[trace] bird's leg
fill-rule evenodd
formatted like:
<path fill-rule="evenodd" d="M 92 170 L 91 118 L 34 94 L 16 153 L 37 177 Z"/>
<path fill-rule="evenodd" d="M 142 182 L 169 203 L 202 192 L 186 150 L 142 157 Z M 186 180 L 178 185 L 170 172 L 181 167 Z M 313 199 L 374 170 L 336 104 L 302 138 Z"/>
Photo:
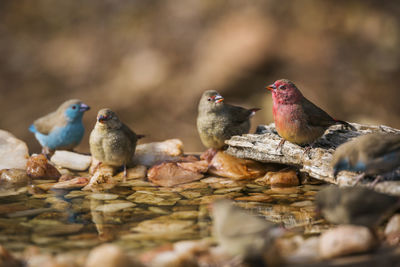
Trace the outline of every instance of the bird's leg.
<path fill-rule="evenodd" d="M 375 187 L 376 185 L 383 177 L 382 175 L 378 175 L 371 184 L 370 187 L 371 189 Z"/>
<path fill-rule="evenodd" d="M 308 157 L 309 158 L 311 159 L 311 155 L 310 154 L 311 150 L 314 146 L 316 142 L 315 141 L 313 142 L 309 145 L 305 147 L 303 154 L 303 157 L 306 153 Z"/>
<path fill-rule="evenodd" d="M 216 154 L 217 154 L 218 150 L 214 148 L 210 148 L 208 149 L 204 152 L 201 154 L 200 159 L 203 159 L 207 161 L 207 162 L 211 162 L 211 161 Z"/>
<path fill-rule="evenodd" d="M 41 153 L 46 156 L 47 159 L 51 158 L 50 157 L 50 153 L 51 153 L 49 148 L 47 147 L 42 147 L 42 149 Z"/>
<path fill-rule="evenodd" d="M 123 166 L 123 183 L 127 182 L 126 181 L 127 175 L 127 167 L 125 163 Z"/>
<path fill-rule="evenodd" d="M 357 176 L 356 175 L 356 180 L 353 186 L 359 185 L 357 184 L 365 177 L 365 173 L 362 173 L 360 174 Z"/>
<path fill-rule="evenodd" d="M 284 138 L 282 138 L 278 145 L 276 149 L 276 152 L 279 148 L 280 149 L 280 153 L 283 154 L 283 146 L 286 141 Z"/>

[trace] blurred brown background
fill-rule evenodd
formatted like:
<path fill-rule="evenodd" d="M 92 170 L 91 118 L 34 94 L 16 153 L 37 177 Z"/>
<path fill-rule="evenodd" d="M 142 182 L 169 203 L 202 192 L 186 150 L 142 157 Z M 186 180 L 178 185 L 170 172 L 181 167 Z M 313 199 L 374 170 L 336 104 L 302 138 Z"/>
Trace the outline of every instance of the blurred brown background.
<path fill-rule="evenodd" d="M 262 107 L 253 120 L 253 125 L 272 122 L 270 94 L 263 87 L 279 78 L 292 79 L 308 98 L 337 118 L 364 123 L 378 123 L 400 128 L 400 72 L 400 1 L 280 1 L 168 0 L 164 1 L 146 0 L 127 1 L 117 0 L 60 1 L 50 0 L 1 0 L 0 5 L 0 80 L 1 104 L 0 128 L 11 132 L 27 142 L 32 152 L 39 151 L 39 145 L 27 129 L 33 120 L 57 108 L 60 103 L 71 98 L 80 98 L 93 108 L 84 117 L 86 128 L 85 138 L 77 150 L 88 152 L 88 136 L 94 124 L 97 110 L 103 107 L 113 108 L 127 124 L 138 133 L 149 136 L 143 142 L 173 138 L 182 138 L 187 152 L 204 150 L 199 140 L 196 128 L 197 103 L 202 92 L 207 89 L 217 89 L 228 102 L 248 107 Z"/>

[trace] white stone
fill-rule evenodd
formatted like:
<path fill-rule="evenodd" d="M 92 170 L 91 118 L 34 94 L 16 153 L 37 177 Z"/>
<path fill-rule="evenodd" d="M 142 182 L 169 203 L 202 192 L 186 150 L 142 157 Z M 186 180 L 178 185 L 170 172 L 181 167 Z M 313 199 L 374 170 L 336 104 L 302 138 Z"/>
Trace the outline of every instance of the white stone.
<path fill-rule="evenodd" d="M 26 165 L 29 154 L 27 145 L 22 141 L 16 138 L 15 136 L 8 132 L 0 129 L 0 169 L 9 169 L 13 168 L 20 169 L 26 169 Z"/>
<path fill-rule="evenodd" d="M 123 209 L 135 206 L 137 204 L 135 204 L 131 202 L 122 202 L 118 203 L 114 203 L 101 205 L 96 207 L 95 211 L 100 211 L 105 213 L 109 213 L 116 212 Z"/>
<path fill-rule="evenodd" d="M 392 216 L 386 226 L 384 232 L 386 236 L 390 235 L 391 234 L 400 233 L 400 214 L 396 214 Z"/>
<path fill-rule="evenodd" d="M 366 252 L 373 248 L 375 244 L 375 239 L 373 235 L 370 230 L 366 227 L 362 226 L 350 225 L 341 225 L 323 233 L 320 238 L 319 247 L 320 258 L 331 258 L 353 254 L 358 253 Z"/>
<path fill-rule="evenodd" d="M 183 144 L 181 140 L 177 139 L 171 139 L 161 142 L 154 142 L 145 144 L 137 145 L 135 153 L 133 160 L 134 164 L 140 165 L 144 165 L 148 167 L 158 164 L 165 161 L 172 161 L 176 160 L 183 155 Z"/>
<path fill-rule="evenodd" d="M 56 165 L 60 167 L 67 168 L 72 170 L 83 171 L 88 169 L 92 161 L 91 156 L 84 155 L 73 152 L 60 150 L 57 150 L 51 158 L 51 161 Z"/>

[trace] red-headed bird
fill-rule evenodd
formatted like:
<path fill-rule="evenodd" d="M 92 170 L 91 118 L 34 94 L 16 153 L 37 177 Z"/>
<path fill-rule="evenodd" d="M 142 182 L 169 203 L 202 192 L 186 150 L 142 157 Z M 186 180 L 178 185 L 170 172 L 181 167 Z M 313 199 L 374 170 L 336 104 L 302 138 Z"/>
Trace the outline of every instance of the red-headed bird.
<path fill-rule="evenodd" d="M 286 140 L 299 145 L 312 145 L 318 138 L 322 136 L 326 129 L 331 126 L 337 124 L 341 124 L 354 130 L 356 129 L 345 121 L 337 120 L 333 118 L 323 110 L 304 97 L 294 83 L 286 79 L 281 79 L 266 87 L 272 92 L 273 106 L 273 115 L 277 132 L 283 139 L 278 147 L 282 146 Z"/>

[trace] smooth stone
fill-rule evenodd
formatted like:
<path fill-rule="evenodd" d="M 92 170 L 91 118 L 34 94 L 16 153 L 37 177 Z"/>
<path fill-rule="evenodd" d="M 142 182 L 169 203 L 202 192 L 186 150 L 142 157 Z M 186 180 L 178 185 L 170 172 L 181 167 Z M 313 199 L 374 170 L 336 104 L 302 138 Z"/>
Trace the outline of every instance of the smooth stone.
<path fill-rule="evenodd" d="M 272 202 L 270 201 L 274 199 L 270 196 L 262 194 L 258 194 L 256 195 L 245 196 L 241 197 L 235 198 L 235 200 L 240 201 L 247 201 L 264 202 Z"/>
<path fill-rule="evenodd" d="M 384 232 L 387 242 L 391 245 L 396 245 L 400 244 L 400 214 L 394 214 L 389 220 L 385 228 Z"/>
<path fill-rule="evenodd" d="M 141 233 L 162 234 L 170 234 L 184 230 L 194 225 L 194 221 L 186 220 L 180 220 L 172 219 L 160 220 L 159 218 L 155 218 L 157 219 L 144 221 L 140 223 L 135 227 L 130 230 Z"/>
<path fill-rule="evenodd" d="M 306 201 L 301 201 L 292 203 L 290 206 L 295 207 L 300 207 L 313 206 L 314 204 L 313 202 L 309 200 L 304 200 Z M 314 206 L 313 209 L 315 209 Z"/>
<path fill-rule="evenodd" d="M 70 169 L 72 170 L 83 171 L 88 169 L 90 165 L 92 160 L 91 156 L 81 154 L 73 152 L 61 150 L 57 150 L 51 158 L 50 160 L 57 166 Z"/>
<path fill-rule="evenodd" d="M 264 175 L 266 170 L 264 166 L 258 162 L 252 160 L 240 159 L 220 151 L 212 158 L 210 163 L 208 172 L 214 175 L 230 178 L 236 180 L 248 179 L 252 179 L 257 178 Z"/>
<path fill-rule="evenodd" d="M 98 211 L 106 213 L 110 213 L 114 212 L 135 206 L 136 206 L 134 203 L 130 202 L 121 202 L 119 203 L 114 203 L 101 205 L 96 207 L 95 210 Z"/>
<path fill-rule="evenodd" d="M 21 169 L 2 169 L 4 170 L 0 170 L 0 191 L 3 191 L 12 189 L 16 189 L 27 185 L 30 179 L 27 175 L 25 170 Z"/>
<path fill-rule="evenodd" d="M 85 187 L 89 182 L 89 179 L 85 177 L 79 177 L 69 180 L 65 181 L 56 183 L 50 188 L 54 189 L 77 189 Z"/>
<path fill-rule="evenodd" d="M 271 185 L 271 187 L 289 187 L 298 186 L 299 184 L 299 179 L 295 170 L 286 170 L 288 171 L 268 172 L 267 172 L 265 176 L 259 179 L 255 179 L 255 183 L 262 185 Z"/>
<path fill-rule="evenodd" d="M 92 199 L 103 200 L 113 200 L 118 198 L 119 196 L 115 194 L 101 193 L 93 193 L 88 196 Z"/>
<path fill-rule="evenodd" d="M 103 244 L 93 249 L 89 254 L 86 262 L 85 267 L 100 267 L 98 266 L 107 267 L 138 267 L 143 265 L 137 262 L 132 259 L 119 247 L 115 245 L 109 244 Z"/>
<path fill-rule="evenodd" d="M 137 166 L 130 168 L 127 169 L 127 174 L 125 178 L 125 180 L 136 179 L 141 179 L 146 177 L 147 173 L 147 167 L 143 165 L 137 165 Z M 124 173 L 123 171 L 114 176 L 116 177 L 114 178 L 118 178 L 118 180 L 123 180 L 124 178 Z"/>
<path fill-rule="evenodd" d="M 0 246 L 0 266 L 9 267 L 20 267 L 24 266 L 24 263 L 20 260 L 14 257 L 6 248 L 1 245 Z"/>
<path fill-rule="evenodd" d="M 167 206 L 174 205 L 177 201 L 181 199 L 179 196 L 175 197 L 171 196 L 167 196 L 157 195 L 153 192 L 142 191 L 138 191 L 127 197 L 128 200 L 132 200 L 133 202 L 138 203 L 153 205 L 162 206 Z"/>
<path fill-rule="evenodd" d="M 5 169 L 26 169 L 27 161 L 29 157 L 29 152 L 26 143 L 16 138 L 15 136 L 8 132 L 0 129 L 0 170 Z"/>
<path fill-rule="evenodd" d="M 149 167 L 159 164 L 166 161 L 175 161 L 179 159 L 179 157 L 183 155 L 183 144 L 181 140 L 177 139 L 171 139 L 161 142 L 154 142 L 145 144 L 141 144 L 136 147 L 135 154 L 133 159 L 133 163 L 137 165 L 143 165 Z"/>
<path fill-rule="evenodd" d="M 166 162 L 155 166 L 148 170 L 148 180 L 157 185 L 169 187 L 199 180 L 204 177 L 203 173 L 207 171 L 208 167 L 208 163 L 205 161 L 197 161 L 193 162 Z"/>
<path fill-rule="evenodd" d="M 61 174 L 54 166 L 50 164 L 45 155 L 41 154 L 37 155 L 36 153 L 29 158 L 27 162 L 26 169 L 28 176 L 35 179 L 52 178 L 58 178 L 62 175 Z"/>
<path fill-rule="evenodd" d="M 363 226 L 347 225 L 340 225 L 337 227 L 329 230 L 325 232 L 321 235 L 319 245 L 319 249 L 320 257 L 325 259 L 365 252 L 369 251 L 376 245 L 374 236 L 368 228 Z"/>

